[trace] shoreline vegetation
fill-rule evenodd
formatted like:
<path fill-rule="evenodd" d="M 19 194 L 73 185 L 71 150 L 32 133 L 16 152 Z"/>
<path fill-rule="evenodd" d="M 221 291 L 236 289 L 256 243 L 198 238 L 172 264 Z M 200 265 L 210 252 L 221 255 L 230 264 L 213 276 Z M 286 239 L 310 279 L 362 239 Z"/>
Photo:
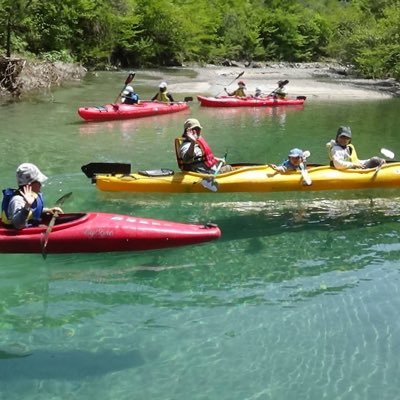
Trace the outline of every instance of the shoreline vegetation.
<path fill-rule="evenodd" d="M 242 78 L 246 83 L 249 94 L 254 93 L 255 87 L 259 86 L 268 93 L 269 89 L 274 90 L 277 80 L 284 79 L 290 80 L 289 91 L 290 96 L 303 95 L 309 98 L 329 99 L 340 98 L 355 98 L 362 99 L 400 97 L 400 83 L 393 79 L 372 79 L 358 78 L 352 71 L 352 67 L 336 62 L 291 63 L 287 62 L 269 63 L 245 63 L 226 61 L 220 65 L 208 64 L 203 66 L 193 63 L 171 68 L 184 68 L 194 70 L 197 74 L 195 80 L 178 83 L 171 82 L 170 89 L 176 93 L 190 92 L 214 95 L 223 91 L 222 81 L 231 81 L 240 73 L 244 71 Z M 83 80 L 88 70 L 79 64 L 72 63 L 41 61 L 32 61 L 22 58 L 9 58 L 1 57 L 0 62 L 0 96 L 7 98 L 20 98 L 33 91 L 48 89 L 68 82 Z M 234 87 L 236 81 L 230 86 Z"/>

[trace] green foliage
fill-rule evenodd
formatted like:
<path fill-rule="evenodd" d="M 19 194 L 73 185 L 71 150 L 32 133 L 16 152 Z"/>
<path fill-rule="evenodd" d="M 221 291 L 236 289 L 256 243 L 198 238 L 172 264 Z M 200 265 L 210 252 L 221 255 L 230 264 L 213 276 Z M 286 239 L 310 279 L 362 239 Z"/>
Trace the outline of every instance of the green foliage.
<path fill-rule="evenodd" d="M 354 0 L 348 1 L 326 0 L 144 0 L 85 0 L 0 0 L 0 47 L 6 55 L 13 52 L 34 54 L 48 60 L 79 61 L 88 66 L 103 66 L 111 63 L 125 67 L 145 65 L 178 65 L 187 61 L 216 62 L 228 59 L 247 61 L 316 61 L 326 57 L 334 58 L 354 65 L 361 75 L 375 77 L 394 77 L 399 79 L 400 39 L 400 0 Z"/>

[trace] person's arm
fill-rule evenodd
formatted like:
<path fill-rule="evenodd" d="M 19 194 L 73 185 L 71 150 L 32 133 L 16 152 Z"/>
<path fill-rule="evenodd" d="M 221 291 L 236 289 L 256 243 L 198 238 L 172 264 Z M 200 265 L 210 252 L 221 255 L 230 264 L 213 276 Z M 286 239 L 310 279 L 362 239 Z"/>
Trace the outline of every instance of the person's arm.
<path fill-rule="evenodd" d="M 28 219 L 31 208 L 31 204 L 28 204 L 22 196 L 17 195 L 12 198 L 9 205 L 8 210 L 8 214 L 10 218 L 12 224 L 15 229 L 21 229 L 25 227 L 27 219 Z"/>
<path fill-rule="evenodd" d="M 186 134 L 186 140 L 183 144 L 181 148 L 181 155 L 182 159 L 186 162 L 190 162 L 194 160 L 195 157 L 200 157 L 202 156 L 202 152 L 200 148 L 196 143 L 196 139 L 192 132 L 189 129 Z"/>
<path fill-rule="evenodd" d="M 226 88 L 224 88 L 224 90 L 228 96 L 234 96 L 234 92 L 232 93 L 228 92 Z"/>
<path fill-rule="evenodd" d="M 337 146 L 334 146 L 331 150 L 332 161 L 335 168 L 340 170 L 362 168 L 362 162 L 358 162 L 354 163 L 345 159 L 348 157 L 346 150 L 341 148 Z"/>
<path fill-rule="evenodd" d="M 287 172 L 287 168 L 283 165 L 278 166 L 274 164 L 269 164 L 270 167 L 276 171 L 280 173 L 283 173 Z"/>
<path fill-rule="evenodd" d="M 150 100 L 152 101 L 156 101 L 158 97 L 158 93 L 157 92 L 155 96 L 152 96 L 154 97 Z"/>
<path fill-rule="evenodd" d="M 170 102 L 174 102 L 174 100 L 173 96 L 169 93 L 168 92 L 167 96 L 170 101 Z"/>

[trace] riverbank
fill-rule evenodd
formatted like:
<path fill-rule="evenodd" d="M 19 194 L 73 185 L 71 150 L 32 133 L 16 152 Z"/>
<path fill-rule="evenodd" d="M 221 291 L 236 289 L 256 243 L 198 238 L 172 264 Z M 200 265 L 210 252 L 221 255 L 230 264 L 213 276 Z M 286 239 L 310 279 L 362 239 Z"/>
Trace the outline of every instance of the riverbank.
<path fill-rule="evenodd" d="M 382 99 L 400 96 L 400 84 L 393 79 L 383 80 L 361 79 L 352 77 L 347 69 L 339 64 L 329 63 L 315 63 L 293 64 L 284 63 L 258 67 L 233 66 L 226 67 L 210 65 L 203 67 L 190 67 L 198 73 L 194 82 L 172 82 L 169 88 L 173 93 L 186 92 L 201 93 L 211 95 L 224 94 L 224 87 L 229 87 L 230 91 L 235 88 L 239 79 L 235 79 L 243 70 L 244 74 L 239 78 L 245 81 L 248 93 L 254 93 L 256 87 L 260 87 L 264 92 L 269 93 L 276 89 L 278 80 L 289 80 L 287 87 L 290 96 L 306 95 L 308 99 L 328 100 L 351 99 Z M 232 84 L 227 85 L 234 80 Z"/>
<path fill-rule="evenodd" d="M 7 97 L 14 97 L 18 98 L 26 94 L 35 90 L 48 89 L 54 86 L 59 86 L 64 82 L 81 80 L 84 77 L 87 71 L 84 67 L 79 64 L 74 64 L 59 62 L 48 62 L 28 60 L 23 58 L 8 58 L 2 57 L 0 60 L 0 96 Z"/>

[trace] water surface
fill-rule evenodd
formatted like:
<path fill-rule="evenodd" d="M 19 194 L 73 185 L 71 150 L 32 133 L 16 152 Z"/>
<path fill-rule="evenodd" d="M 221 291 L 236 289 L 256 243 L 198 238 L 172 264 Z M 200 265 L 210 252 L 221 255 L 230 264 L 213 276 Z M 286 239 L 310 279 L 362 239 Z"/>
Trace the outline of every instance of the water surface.
<path fill-rule="evenodd" d="M 198 246 L 139 253 L 49 255 L 45 261 L 40 255 L 2 255 L 0 261 L 0 397 L 7 399 L 172 399 L 176 400 L 199 399 L 237 400 L 250 399 L 397 399 L 399 372 L 397 350 L 400 346 L 399 303 L 399 190 L 341 191 L 308 193 L 167 195 L 99 192 L 80 171 L 80 166 L 92 161 L 131 161 L 133 169 L 176 168 L 173 139 L 181 134 L 184 120 L 190 116 L 200 119 L 207 139 L 218 156 L 228 151 L 228 162 L 281 162 L 292 146 L 311 150 L 310 162 L 327 162 L 325 144 L 341 124 L 351 125 L 359 156 L 367 158 L 386 146 L 398 154 L 399 101 L 307 101 L 304 107 L 265 109 L 207 109 L 193 102 L 189 111 L 170 115 L 133 120 L 98 123 L 81 122 L 76 112 L 78 106 L 113 102 L 127 74 L 121 73 L 100 73 L 79 84 L 31 97 L 24 102 L 1 105 L 2 135 L 0 180 L 2 187 L 14 185 L 16 165 L 27 161 L 36 163 L 50 179 L 43 189 L 49 204 L 69 190 L 74 195 L 64 206 L 65 211 L 103 211 L 194 223 L 215 222 L 224 231 L 221 240 Z M 183 72 L 148 71 L 137 74 L 136 89 L 148 99 L 164 78 L 170 83 L 195 79 L 195 74 Z M 179 99 L 196 93 L 174 94 Z"/>

